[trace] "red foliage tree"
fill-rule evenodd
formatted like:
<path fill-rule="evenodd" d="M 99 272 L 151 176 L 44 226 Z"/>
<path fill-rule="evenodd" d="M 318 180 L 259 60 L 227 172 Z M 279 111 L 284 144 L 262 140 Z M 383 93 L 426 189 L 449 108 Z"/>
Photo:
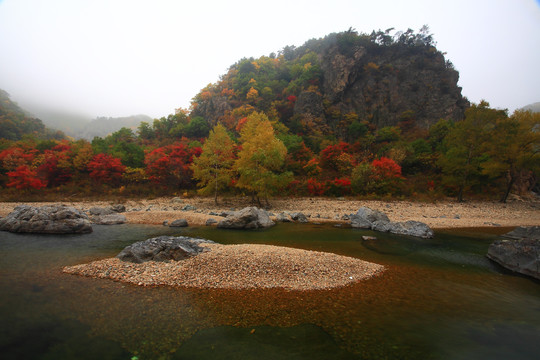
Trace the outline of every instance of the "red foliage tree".
<path fill-rule="evenodd" d="M 0 164 L 2 168 L 6 171 L 13 171 L 19 167 L 23 165 L 30 165 L 34 159 L 37 152 L 37 149 L 24 149 L 20 147 L 11 147 L 0 152 Z"/>
<path fill-rule="evenodd" d="M 94 180 L 100 183 L 106 183 L 116 185 L 120 182 L 121 179 L 126 167 L 122 164 L 120 159 L 111 156 L 107 154 L 100 153 L 94 156 L 88 164 L 88 169 L 90 177 Z"/>
<path fill-rule="evenodd" d="M 72 178 L 72 166 L 68 162 L 70 147 L 64 144 L 56 145 L 52 150 L 45 150 L 44 154 L 41 156 L 43 160 L 37 171 L 40 178 L 44 179 L 47 184 L 47 186 L 52 187 L 58 186 L 66 183 Z"/>
<path fill-rule="evenodd" d="M 309 194 L 315 196 L 320 196 L 324 194 L 326 190 L 326 184 L 325 184 L 316 180 L 312 178 L 311 178 L 307 180 L 307 189 Z"/>
<path fill-rule="evenodd" d="M 353 165 L 351 156 L 347 156 L 350 151 L 350 144 L 343 142 L 341 142 L 335 145 L 330 145 L 321 151 L 320 156 L 320 165 L 323 171 L 329 172 L 328 176 L 334 176 L 343 172 L 344 168 L 349 168 L 350 171 Z M 344 154 L 348 154 L 344 156 Z"/>
<path fill-rule="evenodd" d="M 401 168 L 394 160 L 384 157 L 379 158 L 381 159 L 375 159 L 372 163 L 373 175 L 375 180 L 381 180 L 397 178 L 402 178 Z"/>
<path fill-rule="evenodd" d="M 9 187 L 14 187 L 17 189 L 22 190 L 31 188 L 38 189 L 45 187 L 46 183 L 41 180 L 37 177 L 37 172 L 26 165 L 21 165 L 13 171 L 7 173 L 10 181 L 5 185 Z"/>
<path fill-rule="evenodd" d="M 180 187 L 190 187 L 192 184 L 192 171 L 190 168 L 194 156 L 199 156 L 203 150 L 200 147 L 190 148 L 181 143 L 165 146 L 154 150 L 147 154 L 145 158 L 146 170 L 148 176 L 151 181 L 165 185 Z"/>

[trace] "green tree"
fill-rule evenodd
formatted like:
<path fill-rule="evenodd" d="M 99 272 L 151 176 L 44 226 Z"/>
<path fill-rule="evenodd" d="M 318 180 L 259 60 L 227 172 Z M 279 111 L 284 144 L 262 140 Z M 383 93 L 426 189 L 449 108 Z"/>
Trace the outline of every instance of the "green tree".
<path fill-rule="evenodd" d="M 525 174 L 529 174 L 531 171 L 537 175 L 540 169 L 540 113 L 536 113 L 521 111 L 515 111 L 513 115 L 509 118 L 503 117 L 498 120 L 492 133 L 486 152 L 491 157 L 484 167 L 484 173 L 494 177 L 498 177 L 504 179 L 505 186 L 503 194 L 500 201 L 505 203 L 513 186 L 519 178 Z"/>
<path fill-rule="evenodd" d="M 472 187 L 482 183 L 483 167 L 489 157 L 485 152 L 486 145 L 489 141 L 497 120 L 502 119 L 507 117 L 505 110 L 501 110 L 491 109 L 486 101 L 481 101 L 479 105 L 474 104 L 467 110 L 465 119 L 456 123 L 450 130 L 444 141 L 445 152 L 441 156 L 438 161 L 443 173 L 443 184 L 457 188 L 457 200 L 462 203 L 464 192 Z"/>
<path fill-rule="evenodd" d="M 234 163 L 234 144 L 223 125 L 217 124 L 210 132 L 209 136 L 203 146 L 201 155 L 197 158 L 195 158 L 191 167 L 193 171 L 193 177 L 199 181 L 198 186 L 202 188 L 198 191 L 204 194 L 214 192 L 214 199 L 216 204 L 218 203 L 217 199 L 218 191 L 223 188 L 227 187 L 231 181 L 233 172 L 232 167 Z"/>
<path fill-rule="evenodd" d="M 248 116 L 247 122 L 243 127 L 240 134 L 240 138 L 242 145 L 242 150 L 239 152 L 235 167 L 239 175 L 237 186 L 250 192 L 256 199 L 260 205 L 260 197 L 264 197 L 268 206 L 268 196 L 289 183 L 292 176 L 291 172 L 283 172 L 284 161 L 287 154 L 287 150 L 283 142 L 276 138 L 273 128 L 267 116 L 263 113 L 255 112 Z"/>

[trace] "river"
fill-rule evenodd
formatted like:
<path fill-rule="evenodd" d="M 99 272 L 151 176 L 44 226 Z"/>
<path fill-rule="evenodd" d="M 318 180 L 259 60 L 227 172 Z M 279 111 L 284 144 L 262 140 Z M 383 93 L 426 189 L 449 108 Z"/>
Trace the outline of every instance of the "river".
<path fill-rule="evenodd" d="M 346 228 L 308 224 L 281 224 L 263 231 L 220 230 L 213 227 L 174 228 L 140 225 L 94 226 L 93 234 L 60 236 L 0 233 L 0 359 L 360 359 L 536 359 L 540 351 L 540 282 L 510 273 L 485 259 L 488 246 L 498 236 L 483 229 L 437 231 L 434 239 L 427 240 Z M 86 278 L 62 273 L 62 267 L 114 256 L 128 244 L 159 235 L 183 235 L 207 238 L 224 244 L 243 243 L 270 244 L 337 253 L 385 265 L 387 269 L 381 276 L 349 286 L 332 290 L 299 292 L 276 289 L 257 290 L 183 289 L 164 287 L 143 287 L 107 280 Z M 376 236 L 378 240 L 364 241 L 362 235 Z"/>

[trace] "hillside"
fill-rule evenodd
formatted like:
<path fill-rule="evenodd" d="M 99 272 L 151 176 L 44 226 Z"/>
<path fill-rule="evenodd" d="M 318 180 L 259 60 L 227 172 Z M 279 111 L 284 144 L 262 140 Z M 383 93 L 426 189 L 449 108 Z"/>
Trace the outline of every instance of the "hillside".
<path fill-rule="evenodd" d="M 0 139 L 15 140 L 13 141 L 19 140 L 28 135 L 43 139 L 60 139 L 64 138 L 64 133 L 46 128 L 41 120 L 27 115 L 24 110 L 19 107 L 19 105 L 11 100 L 9 94 L 5 91 L 0 89 Z"/>
<path fill-rule="evenodd" d="M 111 117 L 98 117 L 90 122 L 74 134 L 75 137 L 84 139 L 91 140 L 95 137 L 104 137 L 117 131 L 124 127 L 127 128 L 135 129 L 139 126 L 141 122 L 152 122 L 152 118 L 146 115 L 133 115 L 133 116 L 113 118 Z"/>
<path fill-rule="evenodd" d="M 403 125 L 426 130 L 440 119 L 461 120 L 470 103 L 461 94 L 461 88 L 457 86 L 459 74 L 441 52 L 437 50 L 428 29 L 424 26 L 417 35 L 411 30 L 390 35 L 390 31 L 359 35 L 355 30 L 329 35 L 324 38 L 310 40 L 298 48 L 287 46 L 278 54 L 257 58 L 243 59 L 230 67 L 217 83 L 208 85 L 193 99 L 191 116 L 205 118 L 211 126 L 221 122 L 232 129 L 251 108 L 264 112 L 283 122 L 291 131 L 317 143 L 323 139 L 353 141 L 357 130 L 365 126 L 375 128 Z"/>

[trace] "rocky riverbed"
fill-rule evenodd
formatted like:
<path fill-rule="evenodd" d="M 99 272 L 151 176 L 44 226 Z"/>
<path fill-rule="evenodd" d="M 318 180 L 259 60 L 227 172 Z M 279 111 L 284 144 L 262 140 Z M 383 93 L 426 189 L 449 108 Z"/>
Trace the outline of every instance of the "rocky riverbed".
<path fill-rule="evenodd" d="M 356 213 L 359 208 L 366 207 L 384 212 L 392 222 L 401 222 L 410 220 L 422 222 L 435 229 L 442 228 L 531 226 L 540 225 L 540 202 L 513 200 L 505 204 L 497 202 L 472 202 L 458 203 L 451 201 L 444 201 L 433 203 L 425 203 L 409 201 L 372 201 L 348 199 L 308 198 L 282 198 L 271 200 L 273 219 L 284 211 L 301 212 L 312 222 L 345 222 L 348 215 Z M 128 223 L 153 224 L 161 224 L 165 221 L 171 222 L 177 219 L 186 219 L 189 225 L 204 226 L 209 219 L 221 220 L 224 218 L 215 215 L 233 209 L 239 210 L 251 204 L 247 198 L 237 198 L 221 199 L 219 206 L 215 205 L 212 198 L 186 198 L 170 197 L 147 200 L 130 200 L 122 202 L 126 209 L 125 215 Z M 106 207 L 119 202 L 95 201 L 89 202 L 62 202 L 78 209 L 87 210 L 93 207 Z M 0 216 L 5 216 L 21 203 L 5 203 L 0 203 Z M 28 203 L 28 205 L 41 206 L 48 203 Z"/>

